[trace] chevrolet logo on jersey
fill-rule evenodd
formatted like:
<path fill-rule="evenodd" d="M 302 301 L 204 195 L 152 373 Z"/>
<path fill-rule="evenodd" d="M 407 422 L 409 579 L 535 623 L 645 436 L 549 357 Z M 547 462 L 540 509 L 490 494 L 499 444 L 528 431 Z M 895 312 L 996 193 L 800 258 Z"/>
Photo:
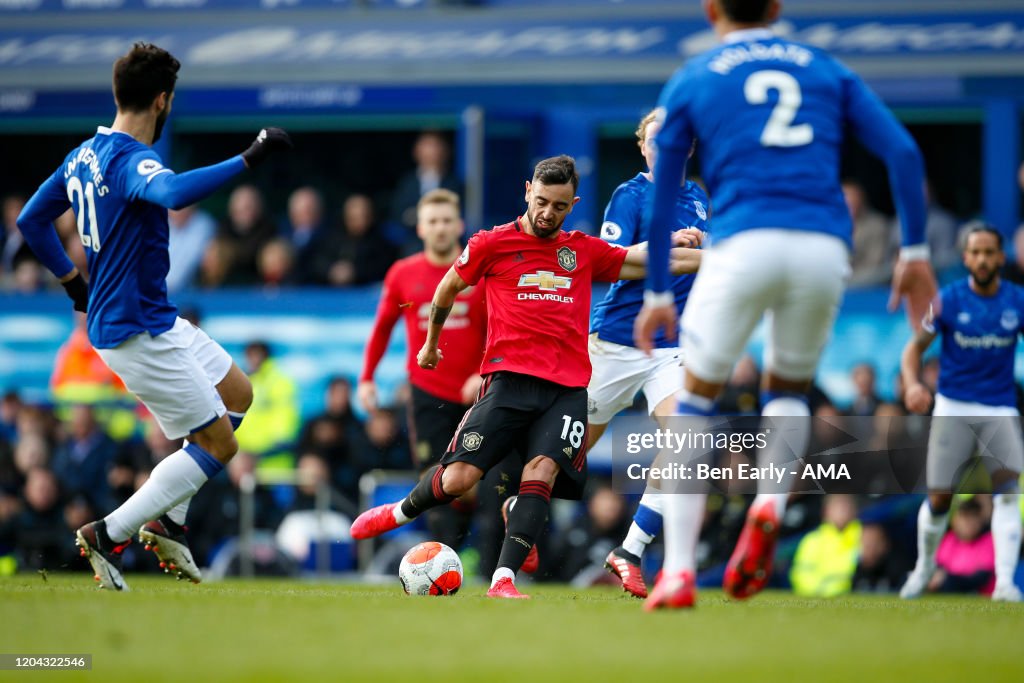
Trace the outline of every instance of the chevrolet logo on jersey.
<path fill-rule="evenodd" d="M 573 297 L 553 293 L 560 289 L 569 289 L 573 278 L 562 276 L 556 276 L 552 271 L 539 271 L 532 274 L 522 274 L 518 283 L 518 287 L 536 287 L 542 292 L 520 292 L 517 296 L 517 300 L 552 301 L 563 303 L 573 303 Z"/>
<path fill-rule="evenodd" d="M 572 278 L 561 276 L 556 276 L 553 272 L 547 271 L 538 271 L 536 274 L 522 274 L 518 284 L 519 287 L 529 287 L 533 286 L 537 287 L 542 291 L 556 291 L 559 289 L 568 289 L 571 284 Z"/>

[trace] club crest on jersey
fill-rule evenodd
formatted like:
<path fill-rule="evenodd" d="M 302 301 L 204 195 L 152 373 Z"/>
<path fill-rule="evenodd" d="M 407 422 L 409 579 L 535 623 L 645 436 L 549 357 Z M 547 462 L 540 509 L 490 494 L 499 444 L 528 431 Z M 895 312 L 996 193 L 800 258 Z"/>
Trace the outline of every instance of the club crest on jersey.
<path fill-rule="evenodd" d="M 602 224 L 600 236 L 607 241 L 614 241 L 622 237 L 622 228 L 616 223 L 611 221 L 607 221 Z"/>
<path fill-rule="evenodd" d="M 957 317 L 958 322 L 964 325 L 969 324 L 971 320 L 971 316 L 968 312 L 964 311 L 959 313 Z"/>
<path fill-rule="evenodd" d="M 1000 319 L 1000 323 L 1005 330 L 1011 331 L 1019 327 L 1019 319 L 1016 311 L 1011 309 L 1007 309 L 1003 311 Z"/>
<path fill-rule="evenodd" d="M 706 208 L 702 202 L 695 200 L 694 205 L 696 213 L 701 220 L 707 220 L 707 213 Z"/>
<path fill-rule="evenodd" d="M 558 264 L 564 269 L 570 272 L 576 269 L 577 263 L 575 251 L 565 246 L 558 248 L 557 254 Z"/>
<path fill-rule="evenodd" d="M 463 435 L 462 446 L 469 451 L 475 451 L 479 449 L 482 444 L 483 436 L 475 432 L 469 432 Z"/>

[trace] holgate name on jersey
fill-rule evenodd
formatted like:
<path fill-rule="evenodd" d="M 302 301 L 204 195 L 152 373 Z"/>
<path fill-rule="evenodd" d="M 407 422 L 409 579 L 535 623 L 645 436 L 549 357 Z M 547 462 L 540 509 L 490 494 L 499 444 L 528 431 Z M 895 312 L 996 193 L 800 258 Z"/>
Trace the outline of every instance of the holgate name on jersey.
<path fill-rule="evenodd" d="M 64 172 L 65 179 L 71 177 L 80 163 L 87 165 L 92 176 L 92 182 L 95 187 L 98 196 L 104 196 L 110 191 L 107 186 L 102 184 L 104 179 L 101 169 L 99 165 L 99 160 L 93 149 L 88 147 L 81 147 L 77 155 L 69 161 Z"/>
<path fill-rule="evenodd" d="M 812 61 L 814 56 L 812 52 L 798 45 L 790 44 L 777 44 L 767 45 L 759 43 L 753 43 L 748 45 L 726 48 L 709 63 L 708 68 L 712 71 L 721 75 L 727 75 L 735 68 L 746 63 L 754 61 L 781 61 L 790 62 L 805 68 Z"/>
<path fill-rule="evenodd" d="M 565 296 L 555 293 L 560 289 L 570 289 L 572 282 L 571 277 L 557 275 L 552 271 L 544 271 L 540 270 L 535 273 L 521 274 L 517 287 L 537 287 L 541 292 L 519 292 L 516 300 L 551 301 L 571 304 L 575 300 L 570 296 Z"/>

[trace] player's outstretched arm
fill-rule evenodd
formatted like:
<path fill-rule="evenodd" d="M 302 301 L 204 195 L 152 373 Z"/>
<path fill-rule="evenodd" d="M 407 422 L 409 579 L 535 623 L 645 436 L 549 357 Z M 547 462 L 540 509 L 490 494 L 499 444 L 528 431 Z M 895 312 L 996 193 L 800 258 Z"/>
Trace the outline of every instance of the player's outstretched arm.
<path fill-rule="evenodd" d="M 926 413 L 932 402 L 931 392 L 920 381 L 921 363 L 923 355 L 936 336 L 936 332 L 921 328 L 904 347 L 901 358 L 901 374 L 904 386 L 904 403 L 911 412 L 919 414 Z"/>
<path fill-rule="evenodd" d="M 220 163 L 178 174 L 166 168 L 160 168 L 138 180 L 130 190 L 131 199 L 140 199 L 170 209 L 184 208 L 206 197 L 243 170 L 256 167 L 274 153 L 290 149 L 292 145 L 290 138 L 284 130 L 277 128 L 266 128 L 261 130 L 256 139 L 249 148 L 237 156 Z"/>
<path fill-rule="evenodd" d="M 896 262 L 888 308 L 890 312 L 895 311 L 900 301 L 904 302 L 908 319 L 913 330 L 917 333 L 921 328 L 921 322 L 935 296 L 937 289 L 936 281 L 930 261 L 922 259 L 909 259 L 902 253 L 900 259 Z"/>
<path fill-rule="evenodd" d="M 438 345 L 442 328 L 455 302 L 457 294 L 469 286 L 459 275 L 453 266 L 446 274 L 437 287 L 432 301 L 426 339 L 423 346 L 417 355 L 417 362 L 420 367 L 426 369 L 434 369 L 443 357 Z"/>
<path fill-rule="evenodd" d="M 675 247 L 670 250 L 669 272 L 675 276 L 697 272 L 701 262 L 701 251 L 697 249 Z M 646 278 L 648 256 L 645 251 L 630 249 L 624 261 L 618 276 L 619 280 L 639 280 Z"/>
<path fill-rule="evenodd" d="M 401 315 L 401 311 L 411 304 L 401 301 L 397 289 L 399 276 L 394 265 L 386 275 L 372 330 L 365 349 L 363 366 L 357 388 L 357 399 L 365 411 L 372 412 L 377 409 L 377 389 L 374 379 L 376 369 L 385 353 L 394 327 Z"/>
<path fill-rule="evenodd" d="M 925 238 L 926 204 L 924 193 L 924 163 L 920 150 L 911 135 L 873 92 L 855 75 L 848 73 L 846 79 L 848 102 L 847 111 L 855 135 L 873 154 L 882 159 L 886 166 L 894 200 L 900 220 L 903 246 L 894 273 L 888 310 L 893 311 L 903 300 L 912 329 L 919 330 L 921 321 L 936 292 L 936 283 Z"/>
<path fill-rule="evenodd" d="M 59 180 L 60 168 L 53 175 L 44 182 L 26 204 L 17 220 L 17 225 L 29 247 L 40 260 L 58 279 L 73 302 L 74 310 L 85 313 L 88 306 L 88 289 L 85 279 L 70 260 L 52 222 L 71 207 L 63 183 Z"/>
<path fill-rule="evenodd" d="M 648 290 L 644 295 L 644 303 L 634 323 L 634 342 L 637 348 L 649 356 L 653 353 L 655 336 L 659 330 L 664 330 L 667 340 L 675 340 L 677 333 L 678 318 L 672 291 L 654 294 Z"/>

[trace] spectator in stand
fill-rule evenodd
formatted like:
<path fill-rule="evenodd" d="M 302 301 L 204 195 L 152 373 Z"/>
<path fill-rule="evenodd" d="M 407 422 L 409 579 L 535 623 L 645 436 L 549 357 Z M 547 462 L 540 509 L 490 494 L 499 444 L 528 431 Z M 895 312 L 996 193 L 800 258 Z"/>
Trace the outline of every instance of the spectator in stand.
<path fill-rule="evenodd" d="M 607 583 L 611 578 L 604 569 L 605 559 L 610 551 L 617 546 L 626 533 L 631 522 L 631 516 L 622 497 L 605 484 L 597 487 L 586 502 L 586 514 L 578 516 L 570 526 L 559 533 L 552 540 L 550 552 L 543 552 L 542 557 L 552 558 L 546 571 L 542 568 L 541 573 L 549 575 L 556 580 L 570 582 L 579 586 L 587 586 L 596 583 Z"/>
<path fill-rule="evenodd" d="M 991 595 L 995 585 L 995 556 L 992 533 L 988 530 L 989 516 L 980 500 L 975 497 L 962 502 L 952 516 L 951 528 L 942 539 L 936 554 L 937 568 L 929 584 L 929 590 L 936 592 L 974 593 Z"/>
<path fill-rule="evenodd" d="M 876 373 L 873 365 L 867 362 L 863 362 L 854 366 L 851 372 L 851 377 L 855 391 L 855 395 L 849 411 L 850 416 L 863 417 L 874 415 L 875 410 L 882 401 L 876 390 Z"/>
<path fill-rule="evenodd" d="M 869 592 L 890 593 L 898 590 L 911 566 L 904 554 L 893 548 L 886 530 L 881 524 L 873 523 L 862 526 L 860 552 L 856 570 L 852 580 L 853 592 Z"/>
<path fill-rule="evenodd" d="M 849 179 L 842 182 L 842 190 L 853 225 L 853 240 L 851 286 L 884 284 L 890 280 L 895 260 L 896 240 L 889 220 L 870 205 L 863 187 L 858 181 Z"/>
<path fill-rule="evenodd" d="M 193 205 L 182 209 L 169 211 L 169 271 L 166 279 L 168 292 L 175 293 L 191 286 L 195 280 L 207 246 L 216 232 L 216 224 L 211 215 Z"/>
<path fill-rule="evenodd" d="M 420 198 L 428 192 L 440 188 L 447 189 L 461 196 L 462 192 L 462 184 L 449 168 L 451 148 L 447 140 L 437 131 L 426 131 L 418 137 L 413 147 L 412 155 L 417 167 L 401 177 L 396 186 L 390 202 L 391 211 L 390 218 L 393 225 L 397 226 L 395 244 L 400 247 L 402 257 L 423 250 L 422 242 L 416 234 L 417 208 Z"/>
<path fill-rule="evenodd" d="M 348 197 L 343 205 L 341 229 L 329 251 L 331 260 L 326 272 L 327 283 L 336 286 L 362 285 L 381 281 L 397 256 L 395 248 L 382 238 L 375 219 L 372 201 L 364 194 L 353 194 Z"/>
<path fill-rule="evenodd" d="M 86 404 L 94 407 L 96 418 L 111 437 L 117 440 L 125 440 L 133 435 L 137 427 L 137 419 L 135 414 L 136 400 L 128 391 L 123 382 L 102 360 L 89 341 L 86 326 L 86 315 L 75 312 L 75 325 L 70 336 L 58 351 L 50 379 L 50 387 L 57 404 L 57 416 L 63 420 L 68 420 L 70 407 L 77 404 Z"/>
<path fill-rule="evenodd" d="M 755 360 L 750 354 L 744 354 L 735 366 L 728 382 L 718 402 L 718 410 L 721 415 L 760 415 L 760 373 Z"/>
<path fill-rule="evenodd" d="M 194 497 L 189 508 L 187 520 L 190 542 L 196 563 L 200 566 L 209 566 L 216 552 L 225 540 L 238 536 L 240 529 L 241 493 L 241 482 L 243 475 L 255 473 L 256 458 L 245 451 L 239 451 L 226 466 L 226 475 L 219 475 L 209 481 Z M 264 486 L 257 486 L 254 491 L 254 528 L 268 530 L 277 528 L 283 513 L 277 506 L 270 490 Z"/>
<path fill-rule="evenodd" d="M 323 253 L 327 245 L 328 236 L 324 220 L 323 200 L 321 194 L 312 187 L 305 186 L 297 189 L 290 195 L 288 203 L 288 222 L 284 234 L 294 256 L 294 271 L 293 280 L 301 284 L 311 284 L 323 281 L 322 265 Z"/>
<path fill-rule="evenodd" d="M 232 241 L 228 238 L 219 236 L 211 240 L 204 250 L 196 280 L 198 286 L 205 289 L 214 289 L 226 284 L 231 270 L 234 257 L 234 249 Z"/>
<path fill-rule="evenodd" d="M 1013 238 L 1013 258 L 1004 267 L 1002 275 L 1008 280 L 1016 284 L 1024 284 L 1024 223 L 1015 230 Z"/>
<path fill-rule="evenodd" d="M 17 391 L 12 389 L 7 389 L 0 400 L 0 443 L 5 442 L 9 443 L 15 441 L 17 437 L 17 419 L 23 405 L 21 398 Z"/>
<path fill-rule="evenodd" d="M 925 195 L 927 203 L 926 228 L 926 239 L 931 251 L 931 258 L 936 272 L 959 266 L 961 259 L 961 253 L 957 243 L 959 222 L 952 214 L 936 202 L 934 198 L 934 191 L 930 182 L 925 182 Z M 894 224 L 891 230 L 895 238 L 899 233 L 899 224 Z M 893 246 L 898 249 L 898 244 Z"/>
<path fill-rule="evenodd" d="M 299 482 L 296 488 L 296 495 L 285 514 L 292 512 L 315 509 L 317 492 L 320 485 L 327 484 L 328 509 L 343 513 L 351 518 L 358 514 L 358 503 L 354 500 L 350 500 L 338 492 L 331 484 L 330 464 L 323 457 L 315 453 L 303 453 L 299 458 L 296 466 Z"/>
<path fill-rule="evenodd" d="M 327 383 L 324 412 L 308 420 L 303 426 L 298 445 L 298 451 L 319 453 L 328 461 L 335 487 L 348 498 L 357 502 L 359 498 L 358 480 L 363 473 L 377 466 L 373 460 L 364 427 L 351 409 L 351 383 L 343 376 L 334 376 Z"/>
<path fill-rule="evenodd" d="M 380 468 L 389 469 L 409 469 L 414 462 L 410 453 L 408 438 L 403 436 L 400 422 L 394 409 L 386 408 L 379 408 L 368 415 L 366 426 L 366 434 L 370 448 L 369 458 Z"/>
<path fill-rule="evenodd" d="M 2 206 L 0 230 L 0 276 L 6 281 L 13 280 L 15 270 L 20 263 L 25 260 L 36 260 L 31 250 L 25 242 L 17 225 L 16 220 L 25 204 L 25 198 L 19 195 L 8 195 L 3 199 Z"/>
<path fill-rule="evenodd" d="M 293 447 L 300 425 L 299 407 L 295 382 L 281 370 L 272 358 L 269 345 L 262 341 L 253 341 L 246 346 L 244 352 L 253 389 L 253 402 L 247 413 L 246 420 L 236 433 L 239 448 L 258 457 L 260 469 L 291 469 L 294 465 Z"/>
<path fill-rule="evenodd" d="M 263 287 L 270 290 L 293 284 L 301 280 L 301 274 L 295 271 L 295 251 L 290 243 L 284 238 L 275 238 L 266 244 L 260 252 L 258 258 L 260 282 Z"/>
<path fill-rule="evenodd" d="M 81 495 L 88 499 L 93 509 L 103 514 L 110 512 L 114 507 L 108 480 L 108 471 L 113 464 L 117 450 L 117 444 L 104 433 L 96 421 L 92 407 L 86 404 L 79 404 L 71 407 L 67 429 L 68 435 L 65 441 L 58 446 L 54 453 L 53 469 L 66 493 L 72 496 Z"/>
<path fill-rule="evenodd" d="M 26 569 L 55 569 L 74 561 L 75 554 L 73 545 L 67 543 L 68 529 L 65 524 L 59 485 L 54 473 L 42 467 L 33 467 L 26 474 L 26 481 L 23 493 L 23 506 L 21 512 L 7 521 L 6 528 L 0 528 L 0 538 L 12 539 L 19 566 Z"/>
<path fill-rule="evenodd" d="M 815 530 L 807 534 L 799 543 L 790 573 L 793 590 L 796 595 L 807 597 L 836 597 L 850 592 L 861 543 L 861 525 L 857 518 L 857 503 L 853 496 L 842 494 L 830 494 L 825 497 L 822 524 Z"/>
<path fill-rule="evenodd" d="M 276 236 L 277 231 L 273 223 L 265 213 L 263 197 L 256 186 L 245 184 L 237 187 L 230 195 L 227 220 L 221 224 L 219 234 L 231 244 L 232 260 L 225 278 L 225 284 L 254 284 L 259 281 L 258 256 L 263 247 Z"/>

